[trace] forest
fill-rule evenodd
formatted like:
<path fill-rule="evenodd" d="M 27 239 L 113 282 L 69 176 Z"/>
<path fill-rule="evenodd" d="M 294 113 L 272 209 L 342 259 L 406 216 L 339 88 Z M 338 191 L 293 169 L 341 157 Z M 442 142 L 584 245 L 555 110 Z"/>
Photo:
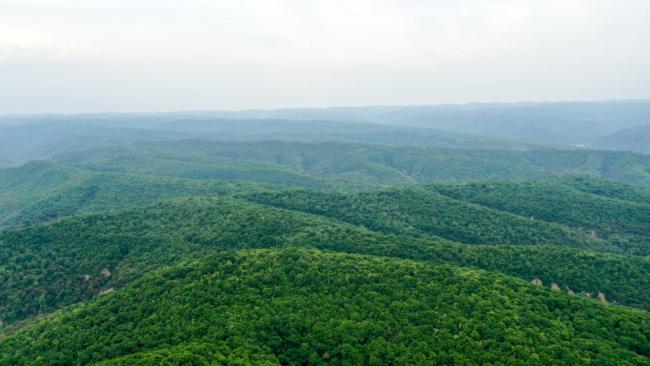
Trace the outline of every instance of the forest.
<path fill-rule="evenodd" d="M 249 113 L 91 116 L 0 118 L 0 127 L 8 143 L 40 134 L 41 144 L 3 155 L 0 173 L 0 365 L 650 365 L 650 157 L 639 152 L 582 148 L 547 141 L 431 129 L 422 125 L 372 124 L 362 118 L 407 116 L 416 110 L 368 110 L 360 110 L 356 121 L 301 121 L 286 110 L 273 117 Z M 468 109 L 457 116 L 461 120 L 472 115 Z M 433 117 L 440 110 L 418 110 Z M 341 111 L 322 111 L 333 119 Z"/>
<path fill-rule="evenodd" d="M 181 0 L 0 0 L 0 366 L 650 366 L 650 0 L 499 1 L 455 0 Z"/>

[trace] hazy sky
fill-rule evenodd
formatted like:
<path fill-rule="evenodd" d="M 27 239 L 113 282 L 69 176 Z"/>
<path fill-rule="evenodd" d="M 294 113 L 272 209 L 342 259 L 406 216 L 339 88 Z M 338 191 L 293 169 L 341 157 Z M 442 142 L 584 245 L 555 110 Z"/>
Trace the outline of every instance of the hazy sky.
<path fill-rule="evenodd" d="M 150 111 L 384 104 L 427 104 L 488 101 L 650 98 L 650 0 L 394 0 L 341 1 L 277 0 L 0 0 L 0 113 Z"/>

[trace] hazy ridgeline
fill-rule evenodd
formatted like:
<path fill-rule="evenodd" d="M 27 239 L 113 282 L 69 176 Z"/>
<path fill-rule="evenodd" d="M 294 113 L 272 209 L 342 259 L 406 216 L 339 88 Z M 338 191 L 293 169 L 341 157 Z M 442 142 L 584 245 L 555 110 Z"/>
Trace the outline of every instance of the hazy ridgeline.
<path fill-rule="evenodd" d="M 470 364 L 547 365 L 551 364 L 650 365 L 650 163 L 648 152 L 650 101 L 489 104 L 407 107 L 376 107 L 136 114 L 9 116 L 0 117 L 0 281 L 0 365 L 129 365 Z"/>
<path fill-rule="evenodd" d="M 575 146 L 643 152 L 648 152 L 649 136 L 646 131 L 650 125 L 650 101 L 613 101 L 609 102 L 585 102 L 446 105 L 411 107 L 365 107 L 306 109 L 257 110 L 234 112 L 189 112 L 146 114 L 113 114 L 8 116 L 0 117 L 0 164 L 17 165 L 30 160 L 48 158 L 62 152 L 101 146 L 113 146 L 136 141 L 164 141 L 184 139 L 232 140 L 236 141 L 259 140 L 275 140 L 313 142 L 330 141 L 424 147 L 505 150 L 527 150 L 545 148 L 571 148 Z"/>

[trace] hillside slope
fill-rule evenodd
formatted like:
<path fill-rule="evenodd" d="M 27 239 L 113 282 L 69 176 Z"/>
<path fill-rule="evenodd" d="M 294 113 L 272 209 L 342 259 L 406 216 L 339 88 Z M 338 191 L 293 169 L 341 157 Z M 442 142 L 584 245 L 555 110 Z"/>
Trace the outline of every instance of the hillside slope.
<path fill-rule="evenodd" d="M 240 167 L 262 171 L 289 172 L 305 177 L 335 180 L 341 188 L 358 187 L 396 186 L 417 183 L 450 182 L 492 178 L 507 180 L 548 180 L 562 174 L 588 174 L 614 181 L 650 186 L 650 156 L 625 152 L 582 150 L 535 150 L 519 151 L 440 149 L 417 147 L 403 147 L 326 142 L 322 143 L 305 143 L 280 141 L 226 142 L 192 140 L 188 141 L 142 143 L 119 149 L 99 149 L 59 155 L 56 159 L 79 167 L 101 170 L 175 176 L 198 179 L 209 178 L 228 178 L 229 171 Z M 331 183 L 330 188 L 337 186 Z"/>
<path fill-rule="evenodd" d="M 580 176 L 566 175 L 555 180 L 563 185 L 580 191 L 614 199 L 641 204 L 650 205 L 650 189 L 643 187 L 630 185 L 599 179 L 592 176 Z"/>
<path fill-rule="evenodd" d="M 423 237 L 440 237 L 458 242 L 474 244 L 551 244 L 603 250 L 618 250 L 604 241 L 592 239 L 566 226 L 531 219 L 461 201 L 415 187 L 411 189 L 393 189 L 352 194 L 329 192 L 317 192 L 302 190 L 279 192 L 267 192 L 247 194 L 243 196 L 248 200 L 269 205 L 333 218 L 356 225 L 361 225 L 370 229 L 388 234 L 406 234 Z"/>
<path fill-rule="evenodd" d="M 219 197 L 242 191 L 263 190 L 264 186 L 248 181 L 237 182 L 214 180 L 196 180 L 129 174 L 90 171 L 48 162 L 32 162 L 17 168 L 0 170 L 0 228 L 21 227 L 47 222 L 62 217 L 79 213 L 110 210 L 141 205 L 165 198 L 203 196 Z"/>
<path fill-rule="evenodd" d="M 606 135 L 598 137 L 592 144 L 595 148 L 618 150 L 625 150 L 643 153 L 650 153 L 650 125 L 625 129 Z"/>
<path fill-rule="evenodd" d="M 456 199 L 531 218 L 538 220 L 563 224 L 577 229 L 593 237 L 599 237 L 612 241 L 615 245 L 630 254 L 649 255 L 650 249 L 650 205 L 616 199 L 582 191 L 555 183 L 528 183 L 490 182 L 488 183 L 471 183 L 460 185 L 444 185 L 430 186 L 430 189 Z"/>
<path fill-rule="evenodd" d="M 544 290 L 509 277 L 456 267 L 428 265 L 411 261 L 290 249 L 227 253 L 152 273 L 141 280 L 91 303 L 28 326 L 0 340 L 0 364 L 87 364 L 103 361 L 104 365 L 153 364 L 161 360 L 196 360 L 197 364 L 246 362 L 258 364 L 371 364 L 386 363 L 403 365 L 424 364 L 498 364 L 521 365 L 584 364 L 649 365 L 650 314 L 644 312 L 605 306 L 582 299 Z"/>
<path fill-rule="evenodd" d="M 510 139 L 454 133 L 431 129 L 343 121 L 268 119 L 240 119 L 224 118 L 196 113 L 174 113 L 124 114 L 109 113 L 109 114 L 0 116 L 0 165 L 15 166 L 34 160 L 47 159 L 57 154 L 99 147 L 118 147 L 142 141 L 172 141 L 194 139 L 241 141 L 277 140 L 311 142 L 331 141 L 448 148 L 473 148 L 519 150 L 546 146 L 527 142 L 522 142 Z"/>
<path fill-rule="evenodd" d="M 319 248 L 325 250 L 414 259 L 435 263 L 450 263 L 487 269 L 518 276 L 529 282 L 537 277 L 549 285 L 555 282 L 563 291 L 604 293 L 610 301 L 650 309 L 650 258 L 597 253 L 556 246 L 469 245 L 429 239 L 417 239 L 407 235 L 385 235 L 338 221 L 233 199 L 181 199 L 152 204 L 146 207 L 67 218 L 54 223 L 21 230 L 0 232 L 0 320 L 7 324 L 51 312 L 65 306 L 89 299 L 111 288 L 118 289 L 151 270 L 224 250 L 289 246 Z"/>
<path fill-rule="evenodd" d="M 597 137 L 632 127 L 647 125 L 650 112 L 650 100 L 611 100 L 609 101 L 577 102 L 557 102 L 479 103 L 412 106 L 384 106 L 278 109 L 274 110 L 256 110 L 229 112 L 212 112 L 214 117 L 241 118 L 277 118 L 299 120 L 310 120 L 319 119 L 372 122 L 377 122 L 395 126 L 418 126 L 459 133 L 478 134 L 489 136 L 506 136 L 514 139 L 544 141 L 552 143 L 581 144 L 587 143 Z"/>

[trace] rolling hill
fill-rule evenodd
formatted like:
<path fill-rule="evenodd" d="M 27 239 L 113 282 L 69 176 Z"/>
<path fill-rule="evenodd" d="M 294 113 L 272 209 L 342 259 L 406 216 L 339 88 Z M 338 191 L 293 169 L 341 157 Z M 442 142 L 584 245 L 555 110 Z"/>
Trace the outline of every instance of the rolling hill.
<path fill-rule="evenodd" d="M 515 151 L 443 149 L 338 143 L 333 142 L 313 143 L 274 141 L 240 142 L 191 140 L 187 141 L 142 143 L 120 148 L 91 150 L 59 155 L 57 161 L 89 169 L 174 176 L 189 178 L 240 178 L 233 172 L 238 169 L 289 172 L 303 176 L 333 180 L 329 187 L 334 187 L 337 183 L 343 189 L 384 186 L 406 185 L 415 183 L 452 182 L 481 179 L 524 180 L 538 180 L 549 179 L 566 174 L 586 174 L 614 181 L 650 186 L 650 156 L 625 152 L 578 150 L 537 150 Z M 255 176 L 249 174 L 247 180 Z"/>
<path fill-rule="evenodd" d="M 379 106 L 357 107 L 311 108 L 241 111 L 233 112 L 207 112 L 203 115 L 227 118 L 277 118 L 299 120 L 312 120 L 325 119 L 381 123 L 393 126 L 415 126 L 436 129 L 449 132 L 498 137 L 507 137 L 519 141 L 543 141 L 548 143 L 581 144 L 589 143 L 596 138 L 624 129 L 647 125 L 650 112 L 650 100 L 612 100 L 611 101 L 573 102 L 480 103 L 414 106 Z"/>
<path fill-rule="evenodd" d="M 355 194 L 331 193 L 321 193 L 308 191 L 272 192 L 246 195 L 246 199 L 272 206 L 329 217 L 384 233 L 406 234 L 418 237 L 439 237 L 459 242 L 475 244 L 549 244 L 606 250 L 615 250 L 602 241 L 594 240 L 573 230 L 568 226 L 556 225 L 519 216 L 471 204 L 419 189 L 377 191 Z"/>
<path fill-rule="evenodd" d="M 645 154 L 650 153 L 650 125 L 635 127 L 618 131 L 599 137 L 592 142 L 592 146 L 603 149 L 618 150 L 627 150 Z"/>
<path fill-rule="evenodd" d="M 620 200 L 576 190 L 572 188 L 550 183 L 526 183 L 492 182 L 490 183 L 472 183 L 454 186 L 431 186 L 433 190 L 453 198 L 508 212 L 536 220 L 563 224 L 576 228 L 594 238 L 599 237 L 616 242 L 620 247 L 637 254 L 648 255 L 650 246 L 650 226 L 650 205 L 641 203 Z"/>
<path fill-rule="evenodd" d="M 369 123 L 319 120 L 299 121 L 280 119 L 227 119 L 206 115 L 186 113 L 171 114 L 112 114 L 78 115 L 10 116 L 0 116 L 0 164 L 11 166 L 20 165 L 29 161 L 47 159 L 58 154 L 85 149 L 104 147 L 109 148 L 145 141 L 172 141 L 194 139 L 233 141 L 283 140 L 288 141 L 317 142 L 331 141 L 448 148 L 471 148 L 519 150 L 546 146 L 538 143 L 522 142 L 512 139 L 453 133 L 425 128 L 390 126 Z"/>
<path fill-rule="evenodd" d="M 534 245 L 491 245 L 461 244 L 433 238 L 420 238 L 407 235 L 387 235 L 336 220 L 233 199 L 184 198 L 116 211 L 69 217 L 53 223 L 24 229 L 0 232 L 0 291 L 0 313 L 5 324 L 32 318 L 93 297 L 112 288 L 118 289 L 156 268 L 202 257 L 211 253 L 249 248 L 290 247 L 308 247 L 331 251 L 367 254 L 477 267 L 518 276 L 527 281 L 538 278 L 549 284 L 555 282 L 565 291 L 597 293 L 604 292 L 609 300 L 643 308 L 650 308 L 650 264 L 648 258 L 599 253 L 562 246 Z"/>
<path fill-rule="evenodd" d="M 77 213 L 92 212 L 138 206 L 166 198 L 183 197 L 220 197 L 241 193 L 240 197 L 257 202 L 334 218 L 385 233 L 440 237 L 464 243 L 535 244 L 555 244 L 610 251 L 645 254 L 648 248 L 646 223 L 650 214 L 650 205 L 587 192 L 574 187 L 577 182 L 590 182 L 595 186 L 607 186 L 609 191 L 622 192 L 637 197 L 650 196 L 649 191 L 631 186 L 611 183 L 586 177 L 545 182 L 510 183 L 498 181 L 457 185 L 442 184 L 356 193 L 302 190 L 286 191 L 247 181 L 223 181 L 208 179 L 191 179 L 86 170 L 68 166 L 41 162 L 7 170 L 0 170 L 0 200 L 3 208 L 0 212 L 0 226 L 9 227 L 29 226 Z"/>
<path fill-rule="evenodd" d="M 568 175 L 557 179 L 561 184 L 584 192 L 629 202 L 645 204 L 650 204 L 650 190 L 647 188 L 617 183 L 588 176 L 574 176 Z"/>
<path fill-rule="evenodd" d="M 62 217 L 78 213 L 102 211 L 137 206 L 165 198 L 203 196 L 220 197 L 244 191 L 264 190 L 264 186 L 250 182 L 240 182 L 209 180 L 194 180 L 177 178 L 89 171 L 64 165 L 45 162 L 32 162 L 18 168 L 0 170 L 0 228 L 28 226 L 53 220 Z"/>
<path fill-rule="evenodd" d="M 122 365 L 167 363 L 178 364 L 370 364 L 487 364 L 533 365 L 590 363 L 595 364 L 648 365 L 648 313 L 604 305 L 538 288 L 514 278 L 481 271 L 442 265 L 434 266 L 411 261 L 294 249 L 269 249 L 221 254 L 154 272 L 124 288 L 83 305 L 27 326 L 0 339 L 0 364 L 87 364 Z"/>
<path fill-rule="evenodd" d="M 650 156 L 631 152 L 562 148 L 519 140 L 524 133 L 553 139 L 566 132 L 566 142 L 581 136 L 576 128 L 590 127 L 595 136 L 614 118 L 631 117 L 612 128 L 635 123 L 646 107 L 640 102 L 623 112 L 616 103 L 556 105 L 538 104 L 312 110 L 245 111 L 230 115 L 207 112 L 142 115 L 29 116 L 22 119 L 0 118 L 0 154 L 11 165 L 39 156 L 47 159 L 0 170 L 0 365 L 345 365 L 368 364 L 420 365 L 439 364 L 544 365 L 650 365 Z M 462 134 L 406 125 L 433 126 L 449 117 L 463 128 L 510 129 L 517 139 Z M 323 112 L 319 121 L 294 120 Z M 551 124 L 538 120 L 564 113 Z M 38 138 L 23 146 L 20 141 L 31 134 Z M 331 121 L 346 115 L 356 122 Z"/>

